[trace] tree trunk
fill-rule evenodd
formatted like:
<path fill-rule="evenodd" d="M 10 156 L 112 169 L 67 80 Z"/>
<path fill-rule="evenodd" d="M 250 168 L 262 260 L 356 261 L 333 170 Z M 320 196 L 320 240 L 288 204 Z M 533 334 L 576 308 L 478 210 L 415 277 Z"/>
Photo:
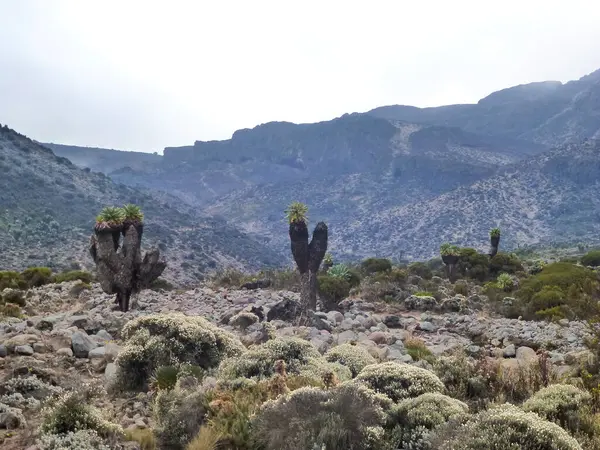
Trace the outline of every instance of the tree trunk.
<path fill-rule="evenodd" d="M 300 306 L 297 317 L 296 322 L 297 325 L 303 325 L 307 324 L 308 318 L 308 313 L 310 301 L 311 292 L 310 281 L 310 276 L 309 272 L 305 272 L 300 275 Z"/>
<path fill-rule="evenodd" d="M 308 308 L 316 312 L 317 304 L 318 280 L 317 276 L 317 272 L 309 271 L 309 297 Z"/>

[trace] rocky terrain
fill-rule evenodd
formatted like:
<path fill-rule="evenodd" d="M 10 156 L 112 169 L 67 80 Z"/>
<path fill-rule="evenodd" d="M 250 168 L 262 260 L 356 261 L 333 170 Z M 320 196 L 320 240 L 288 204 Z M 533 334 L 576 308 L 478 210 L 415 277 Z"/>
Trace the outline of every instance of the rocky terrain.
<path fill-rule="evenodd" d="M 32 266 L 49 266 L 60 269 L 72 267 L 89 267 L 93 264 L 87 252 L 88 243 L 96 216 L 103 207 L 128 203 L 134 203 L 142 207 L 146 214 L 147 224 L 144 235 L 145 245 L 158 245 L 170 262 L 164 277 L 179 282 L 193 282 L 217 268 L 234 265 L 252 267 L 279 265 L 285 261 L 280 255 L 231 226 L 226 221 L 203 214 L 172 195 L 155 191 L 151 194 L 112 181 L 104 174 L 78 168 L 67 159 L 55 155 L 48 149 L 5 127 L 0 128 L 0 269 L 20 270 Z"/>

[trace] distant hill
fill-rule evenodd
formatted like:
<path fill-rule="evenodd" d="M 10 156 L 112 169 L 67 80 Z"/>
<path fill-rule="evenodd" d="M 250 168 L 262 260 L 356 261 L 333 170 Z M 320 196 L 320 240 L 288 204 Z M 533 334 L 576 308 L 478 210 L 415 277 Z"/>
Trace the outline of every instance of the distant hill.
<path fill-rule="evenodd" d="M 476 104 L 454 105 L 429 108 L 395 105 L 376 108 L 368 112 L 373 116 L 393 120 L 401 120 L 423 124 L 456 127 L 475 133 L 503 137 L 517 138 L 542 144 L 552 147 L 587 138 L 600 138 L 600 69 L 577 80 L 563 84 L 556 81 L 538 82 L 512 87 L 493 93 L 482 99 Z"/>
<path fill-rule="evenodd" d="M 283 264 L 286 258 L 227 224 L 224 220 L 200 214 L 176 197 L 160 192 L 145 193 L 122 184 L 116 184 L 104 174 L 78 168 L 67 159 L 54 155 L 52 151 L 5 127 L 0 127 L 0 256 L 0 269 L 22 269 L 28 266 L 39 265 L 67 268 L 73 264 L 92 265 L 87 248 L 95 217 L 101 208 L 108 205 L 117 205 L 131 202 L 140 205 L 145 212 L 147 225 L 144 234 L 145 244 L 159 244 L 170 263 L 164 277 L 183 282 L 193 281 L 215 268 L 231 264 L 241 266 L 258 267 Z"/>

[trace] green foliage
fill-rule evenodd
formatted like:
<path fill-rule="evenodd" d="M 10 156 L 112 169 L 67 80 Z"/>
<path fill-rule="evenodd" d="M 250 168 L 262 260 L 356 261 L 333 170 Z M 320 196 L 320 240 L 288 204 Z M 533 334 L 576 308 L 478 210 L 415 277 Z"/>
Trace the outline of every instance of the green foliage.
<path fill-rule="evenodd" d="M 389 259 L 379 258 L 366 258 L 361 264 L 362 269 L 365 274 L 370 275 L 375 273 L 391 271 L 392 267 L 392 263 Z"/>
<path fill-rule="evenodd" d="M 418 291 L 412 294 L 413 295 L 419 297 L 435 297 L 435 294 L 431 292 L 427 291 Z"/>
<path fill-rule="evenodd" d="M 12 303 L 6 303 L 0 305 L 0 317 L 4 316 L 5 317 L 17 317 L 17 318 L 22 316 L 21 312 L 21 308 L 19 305 Z"/>
<path fill-rule="evenodd" d="M 85 283 L 91 283 L 93 280 L 93 276 L 90 272 L 79 270 L 72 270 L 74 271 L 69 271 L 56 274 L 52 277 L 52 282 L 57 283 L 67 282 L 79 280 Z"/>
<path fill-rule="evenodd" d="M 175 366 L 161 366 L 156 369 L 152 378 L 152 385 L 160 390 L 166 390 L 173 389 L 177 382 L 178 378 L 179 368 Z"/>
<path fill-rule="evenodd" d="M 428 280 L 433 277 L 433 273 L 431 268 L 426 264 L 422 262 L 416 262 L 408 265 L 408 271 L 410 274 L 419 276 L 424 279 Z"/>
<path fill-rule="evenodd" d="M 27 289 L 27 284 L 18 272 L 10 271 L 0 271 L 0 292 L 7 288 L 16 289 Z"/>
<path fill-rule="evenodd" d="M 143 222 L 144 215 L 140 207 L 132 204 L 128 204 L 123 206 L 122 210 L 123 212 L 123 221 L 139 222 Z"/>
<path fill-rule="evenodd" d="M 595 250 L 589 252 L 581 258 L 581 264 L 585 266 L 600 266 L 600 250 Z"/>
<path fill-rule="evenodd" d="M 319 293 L 323 300 L 324 305 L 328 310 L 333 309 L 342 300 L 348 297 L 351 287 L 350 283 L 344 278 L 327 275 L 320 275 L 318 278 Z"/>
<path fill-rule="evenodd" d="M 133 441 L 138 443 L 140 447 L 140 450 L 157 450 L 157 442 L 152 429 L 129 429 L 125 430 L 125 441 Z"/>
<path fill-rule="evenodd" d="M 308 208 L 305 204 L 298 202 L 292 202 L 289 206 L 285 211 L 288 223 L 298 223 L 302 222 L 307 223 L 308 219 Z"/>
<path fill-rule="evenodd" d="M 454 422 L 438 429 L 438 435 L 432 444 L 432 448 L 443 450 L 482 450 L 495 449 L 546 450 L 583 450 L 578 442 L 559 426 L 543 419 L 534 413 L 526 413 L 519 408 L 510 404 L 505 404 L 480 413 L 469 419 L 464 425 L 458 426 Z"/>
<path fill-rule="evenodd" d="M 26 305 L 26 300 L 23 291 L 9 288 L 3 292 L 0 292 L 0 304 L 5 303 L 11 303 L 22 307 Z"/>
<path fill-rule="evenodd" d="M 206 369 L 217 367 L 224 358 L 241 354 L 246 350 L 238 338 L 228 331 L 219 328 L 202 317 L 174 313 L 150 315 L 139 317 L 127 323 L 121 332 L 125 343 L 115 362 L 117 366 L 117 387 L 128 390 L 144 389 L 154 371 L 161 366 L 180 366 L 187 363 Z"/>
<path fill-rule="evenodd" d="M 460 251 L 459 247 L 446 242 L 447 243 L 443 243 L 440 247 L 440 254 L 443 256 L 458 256 L 460 255 Z"/>
<path fill-rule="evenodd" d="M 477 252 L 477 250 L 472 248 L 461 248 L 459 252 L 459 260 L 456 267 L 457 272 L 464 278 L 468 278 L 480 281 L 484 281 L 487 279 L 489 271 L 489 265 L 490 261 L 488 256 Z"/>
<path fill-rule="evenodd" d="M 494 277 L 498 276 L 501 273 L 515 274 L 524 270 L 521 262 L 517 256 L 513 253 L 509 254 L 504 252 L 498 252 L 494 257 L 490 259 L 489 263 L 489 267 L 490 275 Z"/>
<path fill-rule="evenodd" d="M 404 343 L 405 348 L 407 353 L 416 361 L 422 360 L 426 360 L 430 362 L 434 362 L 433 354 L 427 347 L 425 343 L 421 340 L 417 338 L 407 338 Z"/>
<path fill-rule="evenodd" d="M 469 291 L 469 287 L 467 283 L 465 281 L 459 280 L 455 282 L 454 286 L 454 290 L 455 294 L 463 295 L 464 297 L 468 296 Z"/>
<path fill-rule="evenodd" d="M 96 222 L 105 224 L 109 226 L 117 226 L 122 224 L 125 218 L 125 213 L 123 208 L 111 206 L 103 208 L 99 215 L 96 218 Z"/>
<path fill-rule="evenodd" d="M 492 228 L 489 233 L 490 237 L 500 237 L 500 229 L 498 228 Z"/>
<path fill-rule="evenodd" d="M 395 402 L 408 398 L 413 398 L 428 392 L 443 392 L 444 386 L 437 376 L 430 371 L 422 368 L 407 364 L 394 362 L 387 362 L 367 366 L 361 371 L 354 381 L 363 384 L 374 390 L 387 396 Z"/>
<path fill-rule="evenodd" d="M 512 277 L 509 274 L 505 273 L 501 273 L 497 278 L 496 282 L 499 288 L 506 292 L 508 292 L 512 290 L 514 286 L 514 282 Z"/>
<path fill-rule="evenodd" d="M 51 282 L 52 272 L 50 268 L 44 267 L 33 267 L 27 269 L 21 273 L 21 277 L 25 282 L 29 288 L 42 286 Z"/>
<path fill-rule="evenodd" d="M 384 431 L 382 427 L 386 417 L 384 408 L 391 406 L 389 401 L 364 387 L 351 384 L 344 384 L 330 390 L 322 390 L 308 387 L 299 389 L 287 395 L 265 403 L 258 412 L 253 424 L 255 439 L 259 445 L 254 448 L 263 448 L 267 450 L 276 450 L 285 449 L 292 450 L 323 449 L 374 450 L 383 444 Z"/>
<path fill-rule="evenodd" d="M 324 356 L 327 361 L 332 362 L 337 362 L 349 368 L 352 374 L 352 377 L 356 377 L 363 368 L 368 365 L 377 363 L 376 359 L 363 347 L 346 343 L 334 347 L 327 351 Z"/>
<path fill-rule="evenodd" d="M 323 262 L 324 265 L 331 266 L 334 264 L 332 255 L 330 254 L 332 253 L 327 252 L 324 257 Z"/>
<path fill-rule="evenodd" d="M 334 265 L 328 269 L 327 274 L 329 277 L 338 278 L 345 279 L 343 280 L 349 281 L 349 280 L 351 276 L 349 268 L 346 265 L 342 264 L 336 264 L 338 265 Z"/>

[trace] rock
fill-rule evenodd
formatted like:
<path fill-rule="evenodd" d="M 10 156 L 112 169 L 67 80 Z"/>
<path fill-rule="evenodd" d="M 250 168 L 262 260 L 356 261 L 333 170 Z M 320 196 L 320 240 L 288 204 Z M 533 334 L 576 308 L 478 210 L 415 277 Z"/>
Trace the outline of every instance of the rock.
<path fill-rule="evenodd" d="M 263 321 L 265 317 L 264 310 L 263 306 L 251 306 L 249 310 L 249 312 L 257 316 L 258 317 L 260 322 L 262 322 Z"/>
<path fill-rule="evenodd" d="M 96 334 L 97 335 L 95 336 L 104 341 L 109 341 L 113 340 L 113 338 L 111 334 L 106 331 L 107 330 L 101 329 L 103 330 L 99 330 Z"/>
<path fill-rule="evenodd" d="M 326 318 L 326 315 L 322 313 L 312 313 L 310 316 L 310 321 L 311 325 L 318 330 L 325 330 L 331 332 L 333 328 Z"/>
<path fill-rule="evenodd" d="M 108 363 L 106 366 L 104 373 L 105 382 L 110 385 L 114 380 L 116 376 L 117 372 L 117 367 L 115 363 Z"/>
<path fill-rule="evenodd" d="M 514 344 L 509 344 L 511 345 L 506 346 L 503 351 L 503 356 L 506 358 L 511 358 L 516 356 L 516 348 Z"/>
<path fill-rule="evenodd" d="M 26 426 L 25 420 L 20 409 L 10 407 L 0 406 L 0 429 L 14 429 Z"/>
<path fill-rule="evenodd" d="M 58 314 L 54 314 L 43 318 L 37 323 L 36 327 L 37 329 L 46 331 L 48 330 L 52 330 L 56 324 L 64 319 L 65 315 L 63 312 Z"/>
<path fill-rule="evenodd" d="M 377 331 L 373 332 L 368 335 L 368 339 L 369 339 L 377 344 L 391 344 L 395 342 L 397 338 L 390 333 L 389 333 L 381 331 Z"/>
<path fill-rule="evenodd" d="M 147 426 L 145 422 L 140 418 L 139 418 L 135 420 L 135 426 L 140 429 L 144 429 L 148 427 Z"/>
<path fill-rule="evenodd" d="M 253 324 L 259 322 L 259 318 L 254 314 L 247 312 L 243 311 L 233 316 L 229 321 L 229 324 L 242 330 L 244 330 Z"/>
<path fill-rule="evenodd" d="M 331 323 L 336 324 L 341 324 L 344 319 L 344 318 L 343 314 L 338 311 L 331 311 L 327 313 L 327 318 Z"/>
<path fill-rule="evenodd" d="M 536 353 L 533 349 L 528 347 L 523 346 L 516 349 L 515 355 L 518 360 L 526 361 L 531 362 L 529 361 L 534 361 L 538 358 Z"/>
<path fill-rule="evenodd" d="M 56 351 L 56 354 L 59 355 L 68 357 L 72 357 L 73 356 L 73 352 L 71 348 L 68 348 L 64 347 L 66 348 L 61 348 Z"/>
<path fill-rule="evenodd" d="M 4 344 L 9 350 L 13 349 L 18 346 L 29 345 L 39 341 L 39 337 L 34 334 L 19 334 L 7 340 Z"/>
<path fill-rule="evenodd" d="M 356 333 L 351 330 L 347 330 L 337 335 L 338 346 L 339 345 L 352 341 L 356 341 L 358 337 Z"/>
<path fill-rule="evenodd" d="M 104 356 L 106 361 L 109 362 L 114 362 L 114 361 L 117 357 L 121 349 L 121 348 L 118 344 L 114 343 L 107 343 L 104 347 Z"/>
<path fill-rule="evenodd" d="M 478 355 L 481 351 L 481 347 L 477 345 L 470 345 L 466 347 L 466 351 L 468 355 L 473 356 L 474 356 Z"/>
<path fill-rule="evenodd" d="M 6 346 L 2 344 L 0 344 L 0 357 L 6 357 L 8 352 Z"/>
<path fill-rule="evenodd" d="M 424 331 L 428 332 L 432 332 L 436 331 L 437 327 L 433 324 L 432 323 L 427 321 L 423 321 L 418 324 L 417 328 Z"/>
<path fill-rule="evenodd" d="M 16 346 L 14 350 L 17 354 L 26 356 L 30 356 L 34 354 L 34 352 L 33 348 L 29 345 L 18 345 L 20 346 Z"/>
<path fill-rule="evenodd" d="M 267 321 L 277 320 L 281 320 L 287 322 L 293 322 L 296 317 L 299 306 L 298 302 L 290 299 L 284 299 L 276 304 L 268 311 L 267 316 Z"/>
<path fill-rule="evenodd" d="M 105 357 L 106 350 L 105 347 L 99 347 L 89 351 L 88 357 L 89 357 L 92 368 L 97 372 L 100 372 L 104 370 L 107 364 Z"/>
<path fill-rule="evenodd" d="M 389 315 L 384 318 L 383 322 L 387 327 L 392 328 L 403 328 L 403 324 L 402 319 L 398 316 L 393 315 Z"/>
<path fill-rule="evenodd" d="M 428 311 L 436 309 L 438 305 L 437 301 L 434 297 L 428 296 L 418 296 L 412 295 L 404 300 L 404 305 L 406 309 L 413 310 Z"/>
<path fill-rule="evenodd" d="M 90 336 L 84 332 L 80 331 L 75 331 L 71 337 L 72 343 L 72 349 L 75 357 L 80 358 L 87 358 L 90 351 L 98 346 L 98 344 L 92 340 Z"/>
<path fill-rule="evenodd" d="M 444 299 L 441 304 L 440 307 L 441 312 L 447 313 L 450 312 L 459 312 L 464 302 L 464 298 L 457 296 L 453 298 Z"/>
<path fill-rule="evenodd" d="M 63 348 L 71 348 L 72 344 L 71 336 L 64 334 L 61 334 L 50 337 L 48 341 L 48 345 L 55 351 L 57 351 Z"/>
<path fill-rule="evenodd" d="M 254 290 L 259 289 L 263 289 L 268 287 L 272 284 L 270 279 L 261 279 L 259 280 L 253 281 L 245 283 L 239 288 L 241 289 Z"/>
<path fill-rule="evenodd" d="M 47 349 L 46 345 L 43 343 L 34 343 L 33 345 L 33 349 L 35 353 L 46 353 Z"/>

